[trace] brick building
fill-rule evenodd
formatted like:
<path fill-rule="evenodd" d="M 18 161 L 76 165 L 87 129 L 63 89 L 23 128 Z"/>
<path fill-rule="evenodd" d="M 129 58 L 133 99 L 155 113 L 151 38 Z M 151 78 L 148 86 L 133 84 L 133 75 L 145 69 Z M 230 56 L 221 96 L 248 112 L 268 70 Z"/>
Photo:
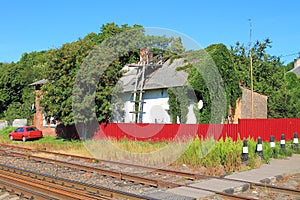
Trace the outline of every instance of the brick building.
<path fill-rule="evenodd" d="M 34 115 L 34 119 L 33 124 L 35 126 L 39 129 L 42 130 L 44 135 L 56 136 L 56 122 L 53 117 L 46 117 L 42 107 L 40 107 L 39 102 L 39 97 L 41 93 L 41 86 L 48 81 L 47 79 L 43 79 L 36 82 L 30 84 L 29 86 L 33 86 L 35 89 L 35 95 L 36 93 L 35 100 L 35 104 L 34 104 L 36 111 Z"/>

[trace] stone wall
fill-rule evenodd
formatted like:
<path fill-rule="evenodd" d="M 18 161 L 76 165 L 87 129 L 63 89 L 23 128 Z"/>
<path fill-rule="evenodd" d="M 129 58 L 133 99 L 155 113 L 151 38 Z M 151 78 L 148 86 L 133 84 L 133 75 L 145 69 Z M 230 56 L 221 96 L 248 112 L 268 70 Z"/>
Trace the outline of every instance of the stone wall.
<path fill-rule="evenodd" d="M 251 90 L 250 90 L 246 88 L 242 87 L 242 98 L 237 100 L 234 118 L 234 123 L 238 123 L 238 119 L 250 119 L 252 118 L 252 114 L 251 112 L 252 108 L 251 99 Z M 264 95 L 260 94 L 256 92 L 253 92 L 253 105 L 254 103 L 253 118 L 256 119 L 266 119 L 268 114 L 267 107 L 267 101 L 268 97 Z"/>

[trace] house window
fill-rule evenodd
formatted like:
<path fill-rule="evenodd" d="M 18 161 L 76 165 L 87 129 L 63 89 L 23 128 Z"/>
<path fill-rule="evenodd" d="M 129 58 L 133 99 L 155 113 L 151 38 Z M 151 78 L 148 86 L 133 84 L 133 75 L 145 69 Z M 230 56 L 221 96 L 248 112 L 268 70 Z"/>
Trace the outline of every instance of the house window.
<path fill-rule="evenodd" d="M 57 124 L 56 125 L 56 121 L 54 117 L 52 117 L 48 118 L 46 115 L 46 113 L 44 113 L 43 116 L 43 125 L 44 127 L 48 127 L 50 123 L 50 127 L 53 128 L 55 128 Z"/>
<path fill-rule="evenodd" d="M 55 126 L 56 128 L 56 121 L 54 117 L 50 117 L 50 127 L 54 128 Z"/>
<path fill-rule="evenodd" d="M 48 127 L 47 118 L 46 117 L 46 113 L 44 111 L 43 116 L 43 125 L 44 127 Z"/>

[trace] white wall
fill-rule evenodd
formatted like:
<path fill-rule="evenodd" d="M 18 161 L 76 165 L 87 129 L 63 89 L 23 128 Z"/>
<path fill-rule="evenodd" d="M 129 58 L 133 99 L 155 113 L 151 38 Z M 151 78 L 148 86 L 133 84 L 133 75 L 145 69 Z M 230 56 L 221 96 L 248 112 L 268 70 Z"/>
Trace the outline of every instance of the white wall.
<path fill-rule="evenodd" d="M 123 104 L 123 108 L 118 108 L 116 107 L 118 106 L 114 105 L 114 109 L 112 119 L 113 122 L 124 122 L 129 123 L 133 121 L 131 113 L 128 112 L 133 111 L 134 107 L 134 103 L 130 101 L 132 101 L 133 95 L 130 93 L 121 93 L 123 94 L 118 94 L 118 99 L 113 99 L 113 103 L 115 101 L 119 101 L 121 105 L 122 104 Z"/>
<path fill-rule="evenodd" d="M 170 117 L 168 113 L 169 106 L 168 102 L 169 98 L 168 97 L 167 90 L 165 89 L 161 89 L 159 90 L 151 90 L 146 91 L 143 95 L 143 99 L 145 103 L 143 103 L 143 109 L 144 113 L 142 115 L 142 122 L 145 123 L 170 123 Z M 124 93 L 119 95 L 119 99 L 124 103 L 124 109 L 123 107 L 124 115 L 122 118 L 118 117 L 116 117 L 120 115 L 116 112 L 115 111 L 112 122 L 122 122 L 129 123 L 134 122 L 134 118 L 132 113 L 129 112 L 134 111 L 134 104 L 135 103 L 131 102 L 133 98 L 133 94 L 129 93 Z"/>
<path fill-rule="evenodd" d="M 190 104 L 188 107 L 188 111 L 186 124 L 196 124 L 197 120 L 195 115 L 194 112 L 194 104 Z"/>
<path fill-rule="evenodd" d="M 26 126 L 27 124 L 27 119 L 14 119 L 12 123 L 12 126 L 15 127 Z"/>
<path fill-rule="evenodd" d="M 143 95 L 143 99 L 145 103 L 143 105 L 142 123 L 171 123 L 169 112 L 169 99 L 167 89 L 159 89 L 157 90 L 147 90 Z M 134 104 L 135 103 L 131 102 L 133 98 L 133 94 L 129 93 L 124 93 L 119 96 L 120 101 L 124 103 L 123 112 L 124 112 L 122 117 L 120 117 L 120 113 L 115 112 L 112 122 L 121 122 L 130 123 L 134 122 L 134 116 L 130 112 L 134 110 Z M 188 108 L 189 111 L 187 117 L 187 123 L 192 124 L 196 123 L 196 118 L 193 110 L 194 104 L 190 104 Z"/>
<path fill-rule="evenodd" d="M 169 108 L 169 106 L 168 99 L 169 101 L 167 90 L 165 89 L 159 89 L 161 90 L 156 90 L 146 91 L 143 96 L 144 101 L 144 105 L 143 110 L 145 112 L 143 115 L 143 123 L 170 123 L 170 117 L 168 112 Z"/>

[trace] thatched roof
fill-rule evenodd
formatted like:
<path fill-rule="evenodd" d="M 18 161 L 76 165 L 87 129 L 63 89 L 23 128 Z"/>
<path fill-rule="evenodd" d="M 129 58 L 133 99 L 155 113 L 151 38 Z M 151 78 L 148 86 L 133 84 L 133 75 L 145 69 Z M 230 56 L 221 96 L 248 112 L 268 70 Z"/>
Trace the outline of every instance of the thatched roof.
<path fill-rule="evenodd" d="M 299 66 L 295 68 L 294 68 L 288 72 L 294 72 L 299 78 L 300 76 L 300 66 Z"/>
<path fill-rule="evenodd" d="M 182 86 L 186 85 L 187 81 L 188 73 L 183 70 L 177 71 L 176 68 L 186 65 L 183 58 L 175 59 L 170 65 L 170 59 L 162 65 L 155 65 L 147 66 L 145 70 L 145 80 L 143 90 L 149 90 L 166 88 L 170 88 Z M 130 92 L 134 91 L 136 80 L 136 76 L 138 67 L 131 67 L 125 66 L 123 69 L 128 70 L 121 78 L 119 83 L 122 87 L 124 92 Z"/>

